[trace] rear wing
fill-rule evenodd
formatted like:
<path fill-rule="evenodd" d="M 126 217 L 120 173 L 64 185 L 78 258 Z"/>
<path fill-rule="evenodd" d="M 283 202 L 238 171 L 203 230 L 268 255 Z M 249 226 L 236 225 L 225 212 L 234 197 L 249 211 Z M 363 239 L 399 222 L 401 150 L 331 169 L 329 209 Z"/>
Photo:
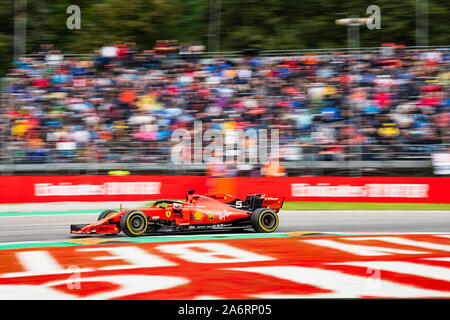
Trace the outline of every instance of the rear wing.
<path fill-rule="evenodd" d="M 245 202 L 229 194 L 211 192 L 204 195 L 206 196 L 219 201 L 233 207 L 237 208 L 237 209 L 253 211 L 259 208 L 269 208 L 277 212 L 282 208 L 285 198 L 271 195 L 263 194 L 255 194 L 247 195 Z"/>
<path fill-rule="evenodd" d="M 245 200 L 248 205 L 250 210 L 254 210 L 258 208 L 268 208 L 273 210 L 277 212 L 282 208 L 285 198 L 286 197 L 281 197 L 264 194 L 253 194 L 251 195 L 247 195 L 246 200 Z"/>

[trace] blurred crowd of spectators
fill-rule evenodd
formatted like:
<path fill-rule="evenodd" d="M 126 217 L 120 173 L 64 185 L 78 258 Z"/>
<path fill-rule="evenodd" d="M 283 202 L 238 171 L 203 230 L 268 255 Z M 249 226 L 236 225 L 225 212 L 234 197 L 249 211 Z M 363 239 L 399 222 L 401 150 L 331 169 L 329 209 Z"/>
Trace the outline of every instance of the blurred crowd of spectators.
<path fill-rule="evenodd" d="M 92 57 L 65 56 L 50 46 L 43 46 L 38 54 L 15 61 L 3 84 L 1 128 L 2 157 L 9 160 L 12 154 L 16 162 L 102 162 L 107 161 L 166 162 L 170 160 L 171 134 L 177 128 L 192 128 L 195 120 L 203 121 L 203 129 L 263 128 L 280 130 L 281 160 L 371 160 L 400 158 L 411 159 L 415 154 L 429 153 L 450 142 L 450 51 L 445 49 L 422 51 L 395 50 L 389 54 L 378 52 L 355 55 L 340 53 L 283 57 L 254 57 L 201 59 L 190 53 L 201 53 L 204 48 L 200 44 L 182 48 L 184 53 L 188 53 L 186 59 L 175 51 L 171 42 L 158 44 L 153 50 L 139 51 L 134 43 L 104 46 Z"/>

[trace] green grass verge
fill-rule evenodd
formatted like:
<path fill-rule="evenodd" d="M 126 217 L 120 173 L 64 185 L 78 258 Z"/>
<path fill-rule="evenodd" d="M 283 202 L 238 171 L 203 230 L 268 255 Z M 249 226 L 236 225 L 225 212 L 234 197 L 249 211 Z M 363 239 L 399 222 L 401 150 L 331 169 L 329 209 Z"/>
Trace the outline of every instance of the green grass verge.
<path fill-rule="evenodd" d="M 382 203 L 360 202 L 324 202 L 302 201 L 286 201 L 283 206 L 282 210 L 450 210 L 450 204 L 444 203 Z"/>
<path fill-rule="evenodd" d="M 439 204 L 429 203 L 380 203 L 358 202 L 324 202 L 302 201 L 286 201 L 283 206 L 282 210 L 291 210 L 295 211 L 310 210 L 422 210 L 426 211 L 439 210 L 450 210 L 450 204 L 438 203 Z M 31 212 L 6 212 L 0 213 L 0 217 L 13 216 L 27 216 L 50 215 L 90 214 L 94 213 L 98 214 L 104 210 L 71 210 L 69 211 L 53 211 Z M 149 207 L 153 202 L 150 202 L 142 207 Z"/>

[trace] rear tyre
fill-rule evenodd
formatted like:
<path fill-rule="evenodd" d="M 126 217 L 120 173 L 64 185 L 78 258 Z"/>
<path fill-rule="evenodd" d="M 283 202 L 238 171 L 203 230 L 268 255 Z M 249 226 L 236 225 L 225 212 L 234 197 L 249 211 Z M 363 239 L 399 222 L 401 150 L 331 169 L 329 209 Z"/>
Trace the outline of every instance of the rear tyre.
<path fill-rule="evenodd" d="M 98 220 L 101 220 L 115 213 L 117 213 L 117 211 L 115 210 L 109 209 L 104 211 L 99 215 Z"/>
<path fill-rule="evenodd" d="M 139 236 L 146 232 L 148 227 L 148 220 L 146 215 L 142 211 L 138 210 L 128 210 L 122 215 L 120 222 L 120 230 L 124 232 L 127 235 L 133 237 Z"/>
<path fill-rule="evenodd" d="M 278 216 L 273 210 L 265 208 L 257 208 L 251 215 L 250 220 L 253 227 L 256 232 L 265 233 L 269 233 L 275 231 L 278 226 L 279 222 Z"/>

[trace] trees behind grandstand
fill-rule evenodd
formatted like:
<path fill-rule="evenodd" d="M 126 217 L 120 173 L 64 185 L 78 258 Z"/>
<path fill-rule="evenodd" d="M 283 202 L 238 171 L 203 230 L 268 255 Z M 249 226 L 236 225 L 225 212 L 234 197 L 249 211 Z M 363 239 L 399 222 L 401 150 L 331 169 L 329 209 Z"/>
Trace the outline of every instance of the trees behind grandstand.
<path fill-rule="evenodd" d="M 361 29 L 361 46 L 378 46 L 383 42 L 394 42 L 409 45 L 415 45 L 416 0 L 407 0 L 400 2 L 385 0 L 300 0 L 221 0 L 220 43 L 220 50 L 233 50 L 251 47 L 262 49 L 284 49 L 338 47 L 346 47 L 347 34 L 346 29 L 333 23 L 336 19 L 352 16 L 368 17 L 366 10 L 369 5 L 376 4 L 381 8 L 381 29 L 377 30 Z M 41 43 L 53 43 L 55 47 L 71 53 L 91 53 L 105 43 L 127 41 L 136 42 L 141 49 L 150 49 L 157 39 L 177 39 L 181 41 L 201 41 L 206 44 L 208 39 L 209 13 L 210 0 L 103 0 L 99 1 L 87 0 L 28 0 L 27 53 L 35 51 Z M 441 0 L 429 0 L 429 32 L 431 45 L 447 45 L 450 41 L 449 26 L 447 17 L 449 9 Z M 14 1 L 0 1 L 0 63 L 11 59 L 14 28 Z M 67 13 L 66 8 L 74 3 L 81 8 L 81 30 L 69 30 L 66 26 Z"/>

